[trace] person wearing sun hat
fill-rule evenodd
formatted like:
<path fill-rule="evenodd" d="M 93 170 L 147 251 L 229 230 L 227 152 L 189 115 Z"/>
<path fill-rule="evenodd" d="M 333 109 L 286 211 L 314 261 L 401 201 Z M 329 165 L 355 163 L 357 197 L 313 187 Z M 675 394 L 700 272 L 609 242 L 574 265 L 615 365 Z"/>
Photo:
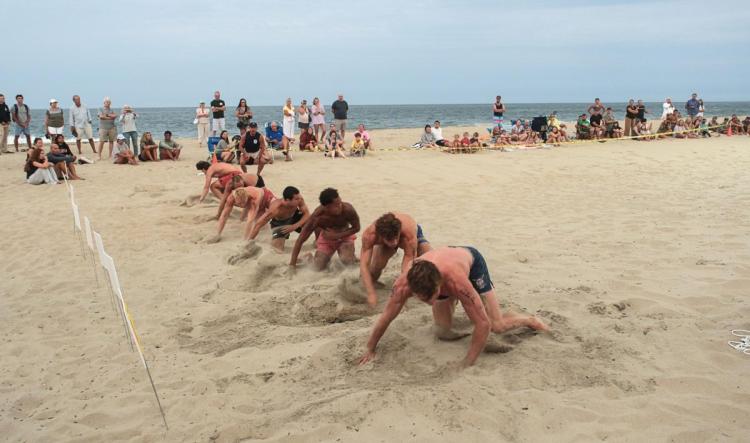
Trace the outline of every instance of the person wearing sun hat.
<path fill-rule="evenodd" d="M 45 114 L 45 122 L 44 126 L 48 137 L 59 134 L 63 134 L 64 126 L 64 114 L 62 109 L 60 108 L 56 99 L 53 98 L 49 100 L 50 107 Z"/>

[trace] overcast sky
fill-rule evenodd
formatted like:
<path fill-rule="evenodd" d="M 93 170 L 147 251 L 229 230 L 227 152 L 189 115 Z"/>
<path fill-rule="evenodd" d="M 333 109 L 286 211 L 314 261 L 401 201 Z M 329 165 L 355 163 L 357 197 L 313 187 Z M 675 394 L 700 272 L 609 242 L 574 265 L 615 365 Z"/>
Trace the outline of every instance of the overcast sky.
<path fill-rule="evenodd" d="M 746 1 L 640 1 L 583 0 L 518 2 L 488 0 L 466 1 L 382 0 L 378 1 L 154 0 L 93 1 L 25 0 L 4 3 L 5 22 L 0 91 L 10 98 L 20 91 L 32 107 L 44 107 L 52 96 L 68 108 L 72 94 L 81 94 L 85 103 L 99 103 L 104 96 L 111 96 L 115 106 L 192 106 L 219 88 L 230 104 L 245 96 L 251 105 L 281 105 L 286 97 L 310 99 L 316 95 L 328 104 L 341 91 L 352 104 L 488 103 L 499 93 L 508 102 L 587 102 L 597 95 L 607 102 L 624 101 L 633 96 L 656 101 L 668 96 L 685 99 L 695 90 L 708 101 L 750 100 L 750 46 L 750 7 Z"/>

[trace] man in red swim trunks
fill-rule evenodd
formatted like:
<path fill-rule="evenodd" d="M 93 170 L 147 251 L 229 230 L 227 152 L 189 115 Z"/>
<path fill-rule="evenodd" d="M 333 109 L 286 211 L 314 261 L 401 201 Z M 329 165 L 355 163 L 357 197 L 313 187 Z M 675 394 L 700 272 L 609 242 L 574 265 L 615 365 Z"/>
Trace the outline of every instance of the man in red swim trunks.
<path fill-rule="evenodd" d="M 334 253 L 338 252 L 339 256 L 343 263 L 348 265 L 356 262 L 354 241 L 356 240 L 356 234 L 360 229 L 360 221 L 357 213 L 351 204 L 342 202 L 336 189 L 326 187 L 319 196 L 320 205 L 312 214 L 304 226 L 294 246 L 290 263 L 292 267 L 296 266 L 299 253 L 304 243 L 314 231 L 316 235 L 316 252 L 314 258 L 315 270 L 321 270 L 325 269 Z"/>
<path fill-rule="evenodd" d="M 205 182 L 203 190 L 200 197 L 199 202 L 203 202 L 209 191 L 210 190 L 220 201 L 225 188 L 231 181 L 234 176 L 242 174 L 241 170 L 235 166 L 225 163 L 217 163 L 212 165 L 206 161 L 200 161 L 196 163 L 196 169 L 205 173 Z M 211 183 L 213 177 L 219 178 L 216 182 Z"/>

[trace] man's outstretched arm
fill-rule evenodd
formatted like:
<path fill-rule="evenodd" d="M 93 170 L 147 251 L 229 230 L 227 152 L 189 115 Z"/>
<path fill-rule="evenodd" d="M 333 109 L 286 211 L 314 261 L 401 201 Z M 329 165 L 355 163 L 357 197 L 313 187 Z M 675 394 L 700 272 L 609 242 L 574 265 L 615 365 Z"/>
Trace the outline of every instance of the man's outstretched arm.
<path fill-rule="evenodd" d="M 359 364 L 363 365 L 372 360 L 375 356 L 375 351 L 378 343 L 392 321 L 398 316 L 404 305 L 407 299 L 407 295 L 394 290 L 386 305 L 384 310 L 376 322 L 367 344 L 367 350 L 364 356 L 360 357 Z"/>

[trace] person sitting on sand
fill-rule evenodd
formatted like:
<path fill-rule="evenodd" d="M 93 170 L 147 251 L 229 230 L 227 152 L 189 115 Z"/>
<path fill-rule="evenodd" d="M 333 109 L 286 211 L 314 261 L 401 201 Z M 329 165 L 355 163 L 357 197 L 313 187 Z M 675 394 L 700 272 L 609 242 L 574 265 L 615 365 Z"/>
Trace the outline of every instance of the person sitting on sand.
<path fill-rule="evenodd" d="M 728 122 L 727 128 L 732 130 L 733 135 L 739 135 L 744 134 L 744 131 L 742 123 L 737 115 L 733 114 Z"/>
<path fill-rule="evenodd" d="M 231 145 L 230 146 L 229 134 L 227 130 L 222 130 L 219 135 L 219 139 L 214 149 L 214 153 L 218 161 L 228 163 L 233 163 L 235 158 L 235 154 Z"/>
<path fill-rule="evenodd" d="M 364 124 L 360 124 L 359 123 L 357 132 L 359 132 L 364 143 L 365 148 L 366 150 L 370 150 L 374 149 L 373 142 L 372 144 L 372 139 Z"/>
<path fill-rule="evenodd" d="M 113 152 L 114 156 L 113 161 L 114 164 L 126 164 L 137 165 L 138 162 L 130 147 L 125 141 L 125 136 L 122 134 L 118 134 L 116 141 L 113 148 Z"/>
<path fill-rule="evenodd" d="M 364 140 L 359 132 L 355 132 L 354 139 L 352 143 L 350 152 L 351 156 L 358 157 L 364 157 L 366 154 L 366 150 Z"/>
<path fill-rule="evenodd" d="M 462 137 L 461 140 L 461 146 L 462 148 L 466 148 L 470 146 L 471 145 L 471 141 L 468 132 L 464 132 Z"/>
<path fill-rule="evenodd" d="M 567 125 L 563 123 L 561 123 L 559 128 L 563 142 L 569 142 L 570 140 L 567 133 Z"/>
<path fill-rule="evenodd" d="M 34 185 L 39 185 L 43 183 L 50 184 L 58 184 L 59 182 L 53 164 L 49 162 L 44 152 L 44 144 L 42 138 L 35 138 L 32 148 L 29 152 L 24 168 L 27 183 Z"/>
<path fill-rule="evenodd" d="M 432 132 L 432 128 L 429 124 L 425 125 L 423 134 L 421 136 L 420 141 L 417 145 L 418 148 L 437 148 L 438 146 L 436 142 L 437 140 Z"/>
<path fill-rule="evenodd" d="M 750 135 L 750 116 L 745 116 L 747 117 L 743 120 L 742 121 L 743 128 L 745 133 L 749 135 Z"/>
<path fill-rule="evenodd" d="M 205 181 L 203 189 L 198 203 L 202 203 L 210 190 L 217 199 L 221 200 L 224 191 L 227 185 L 229 185 L 235 175 L 241 175 L 242 171 L 238 167 L 224 163 L 211 164 L 206 161 L 200 161 L 196 163 L 196 169 L 205 173 Z M 212 178 L 217 178 L 217 181 L 212 182 Z"/>
<path fill-rule="evenodd" d="M 453 140 L 450 143 L 450 147 L 453 148 L 452 150 L 456 151 L 461 148 L 461 143 L 460 134 L 454 134 Z"/>
<path fill-rule="evenodd" d="M 324 156 L 338 157 L 347 158 L 343 151 L 343 139 L 339 135 L 334 124 L 331 124 L 327 135 L 325 139 L 325 149 Z"/>
<path fill-rule="evenodd" d="M 359 360 L 360 365 L 367 363 L 375 357 L 377 344 L 390 324 L 399 314 L 409 297 L 414 295 L 420 300 L 432 306 L 433 315 L 437 336 L 442 339 L 454 339 L 462 337 L 451 330 L 454 310 L 457 301 L 461 303 L 474 328 L 468 353 L 461 363 L 462 368 L 473 365 L 484 348 L 490 332 L 503 333 L 517 328 L 526 327 L 539 331 L 548 331 L 548 327 L 536 317 L 510 312 L 502 313 L 494 291 L 494 287 L 484 259 L 477 249 L 471 247 L 443 247 L 428 252 L 416 259 L 407 273 L 403 274 L 397 279 L 383 312 L 378 319 L 367 343 L 367 351 Z"/>
<path fill-rule="evenodd" d="M 257 236 L 260 230 L 265 224 L 270 222 L 270 226 L 272 231 L 271 242 L 272 248 L 279 253 L 283 253 L 284 249 L 285 240 L 289 239 L 291 232 L 301 232 L 302 228 L 310 217 L 310 213 L 306 204 L 299 190 L 292 186 L 287 186 L 284 190 L 282 195 L 283 199 L 279 199 L 273 200 L 261 218 L 256 221 L 250 233 L 245 238 L 253 241 Z"/>
<path fill-rule="evenodd" d="M 478 132 L 474 132 L 470 139 L 470 147 L 475 147 L 477 148 L 482 147 L 482 143 Z"/>
<path fill-rule="evenodd" d="M 637 120 L 634 124 L 634 128 L 635 134 L 638 138 L 634 140 L 646 141 L 650 141 L 655 139 L 656 137 L 652 135 L 652 126 L 650 123 L 648 124 L 641 120 Z"/>
<path fill-rule="evenodd" d="M 274 194 L 267 188 L 257 188 L 253 186 L 239 187 L 229 194 L 218 219 L 217 232 L 215 236 L 208 240 L 208 243 L 215 243 L 219 241 L 224 228 L 234 206 L 242 208 L 241 221 L 247 221 L 245 235 L 250 232 L 258 218 L 266 211 L 270 204 L 275 198 Z"/>
<path fill-rule="evenodd" d="M 172 132 L 168 130 L 164 132 L 164 140 L 161 141 L 158 146 L 160 159 L 165 160 L 163 159 L 175 160 L 173 161 L 179 160 L 180 153 L 183 146 L 175 142 L 172 138 Z"/>
<path fill-rule="evenodd" d="M 218 210 L 216 217 L 218 219 L 221 215 L 225 205 L 226 200 L 228 199 L 234 190 L 245 187 L 265 188 L 265 183 L 263 177 L 252 173 L 241 173 L 233 176 L 227 185 L 225 186 L 220 199 Z"/>
<path fill-rule="evenodd" d="M 547 143 L 551 144 L 554 146 L 559 146 L 562 141 L 562 135 L 558 127 L 552 127 L 551 131 L 547 133 Z"/>
<path fill-rule="evenodd" d="M 432 249 L 431 245 L 425 237 L 421 226 L 410 216 L 403 213 L 389 212 L 380 217 L 363 231 L 360 256 L 360 275 L 364 286 L 367 292 L 367 300 L 369 305 L 373 307 L 377 304 L 377 295 L 375 291 L 375 284 L 391 257 L 397 253 L 398 249 L 402 249 L 404 253 L 401 265 L 401 274 L 406 273 L 415 258 Z"/>
<path fill-rule="evenodd" d="M 592 138 L 592 133 L 590 123 L 587 118 L 587 114 L 581 114 L 578 119 L 576 125 L 576 138 L 583 140 Z"/>
<path fill-rule="evenodd" d="M 152 136 L 151 132 L 148 131 L 143 133 L 140 142 L 140 153 L 138 156 L 139 160 L 144 162 L 147 161 L 159 161 L 157 152 L 158 146 L 154 140 Z"/>
<path fill-rule="evenodd" d="M 687 128 L 683 119 L 679 119 L 676 123 L 673 130 L 674 134 L 674 138 L 687 138 L 686 132 Z"/>
<path fill-rule="evenodd" d="M 58 178 L 62 178 L 64 176 L 71 180 L 82 180 L 77 174 L 75 165 L 76 157 L 62 150 L 54 141 L 50 146 L 50 153 L 47 155 L 48 161 L 55 165 L 55 169 L 58 173 Z"/>
<path fill-rule="evenodd" d="M 304 226 L 294 246 L 291 257 L 290 266 L 295 267 L 302 247 L 305 242 L 314 231 L 316 234 L 314 264 L 315 269 L 319 271 L 325 269 L 334 253 L 338 253 L 340 259 L 346 265 L 350 265 L 356 262 L 355 247 L 356 234 L 360 229 L 360 223 L 358 214 L 351 204 L 342 201 L 336 189 L 326 188 L 321 192 L 319 197 L 320 205 L 312 214 Z"/>
<path fill-rule="evenodd" d="M 301 151 L 308 151 L 313 152 L 317 150 L 317 143 L 318 141 L 314 135 L 314 131 L 312 127 L 308 127 L 307 129 L 303 130 L 301 134 L 300 133 L 299 146 Z"/>
<path fill-rule="evenodd" d="M 516 120 L 511 129 L 511 142 L 515 142 L 519 141 L 519 137 L 525 132 L 525 130 L 522 124 L 522 122 L 519 118 L 519 120 Z"/>

